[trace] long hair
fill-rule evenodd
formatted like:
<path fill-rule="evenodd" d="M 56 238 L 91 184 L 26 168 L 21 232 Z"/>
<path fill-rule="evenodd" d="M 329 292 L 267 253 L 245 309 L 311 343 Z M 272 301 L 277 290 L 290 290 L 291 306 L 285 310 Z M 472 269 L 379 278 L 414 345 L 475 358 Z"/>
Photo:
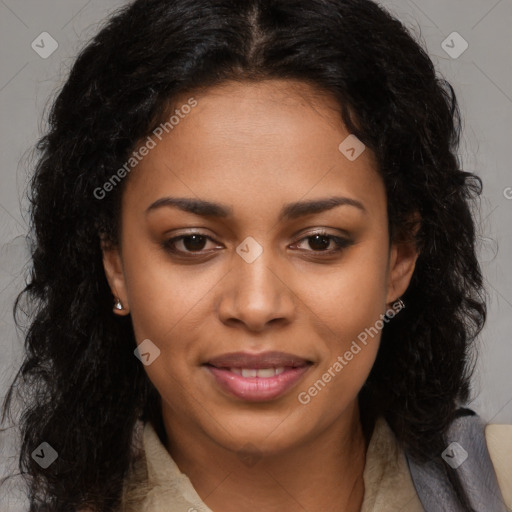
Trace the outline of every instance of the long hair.
<path fill-rule="evenodd" d="M 112 314 L 112 296 L 103 270 L 100 235 L 116 244 L 119 225 L 120 200 L 126 179 L 100 200 L 95 193 L 126 162 L 134 148 L 169 115 L 169 106 L 178 95 L 200 91 L 228 80 L 247 81 L 286 79 L 303 81 L 334 97 L 339 103 L 341 120 L 375 155 L 386 188 L 390 237 L 394 240 L 414 237 L 420 252 L 410 286 L 403 297 L 407 307 L 384 327 L 376 362 L 359 396 L 362 422 L 368 426 L 380 415 L 387 420 L 402 447 L 418 461 L 438 460 L 446 444 L 444 436 L 459 407 L 468 401 L 474 362 L 473 344 L 485 322 L 486 310 L 481 271 L 475 255 L 475 223 L 471 207 L 481 190 L 480 178 L 462 170 L 457 155 L 461 126 L 459 108 L 451 85 L 438 75 L 425 50 L 399 21 L 371 0 L 138 0 L 117 11 L 78 55 L 68 78 L 51 107 L 48 132 L 37 142 L 38 159 L 30 186 L 32 245 L 32 271 L 25 289 L 19 294 L 14 311 L 28 313 L 24 360 L 15 381 L 22 402 L 20 470 L 26 479 L 33 511 L 43 503 L 56 512 L 87 506 L 96 511 L 114 511 L 119 505 L 123 484 L 133 457 L 132 436 L 138 419 L 162 428 L 158 394 L 133 352 L 136 345 L 129 317 L 121 318 Z M 43 440 L 58 450 L 58 460 L 44 470 L 30 456 Z M 462 504 L 470 509 L 457 473 L 446 471 Z M 2 422 L 11 409 L 12 386 L 3 405 Z M 415 212 L 421 216 L 420 230 L 414 233 L 412 221 Z"/>

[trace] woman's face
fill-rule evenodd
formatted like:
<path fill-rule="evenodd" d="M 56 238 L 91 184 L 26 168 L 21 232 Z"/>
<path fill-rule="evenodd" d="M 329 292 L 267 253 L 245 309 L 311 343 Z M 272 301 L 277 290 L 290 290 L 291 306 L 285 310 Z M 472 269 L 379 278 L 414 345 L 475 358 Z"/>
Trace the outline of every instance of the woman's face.
<path fill-rule="evenodd" d="M 234 452 L 249 442 L 268 454 L 298 446 L 343 421 L 355 411 L 357 395 L 372 367 L 378 350 L 383 314 L 407 288 L 417 256 L 413 246 L 389 244 L 385 189 L 371 151 L 349 139 L 334 101 L 297 82 L 275 80 L 259 83 L 228 83 L 177 103 L 179 118 L 151 138 L 156 142 L 128 177 L 122 201 L 121 249 L 105 250 L 105 268 L 113 291 L 131 315 L 137 344 L 144 343 L 145 370 L 162 397 L 162 409 L 166 428 L 194 433 Z"/>

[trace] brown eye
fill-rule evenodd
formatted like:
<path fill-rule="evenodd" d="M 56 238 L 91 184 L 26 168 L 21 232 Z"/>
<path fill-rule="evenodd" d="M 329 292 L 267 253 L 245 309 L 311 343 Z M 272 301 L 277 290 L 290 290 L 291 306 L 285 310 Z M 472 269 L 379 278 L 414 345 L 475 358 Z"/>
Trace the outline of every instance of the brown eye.
<path fill-rule="evenodd" d="M 295 246 L 305 252 L 314 253 L 321 253 L 330 254 L 335 253 L 353 244 L 353 242 L 349 239 L 343 238 L 326 233 L 320 232 L 322 233 L 315 233 L 301 239 Z"/>
<path fill-rule="evenodd" d="M 212 246 L 208 249 L 213 249 L 219 246 L 214 244 L 212 239 L 206 235 L 196 234 L 190 234 L 188 235 L 182 235 L 165 241 L 162 245 L 165 250 L 173 254 L 180 255 L 188 255 L 196 253 L 201 253 L 207 246 L 208 242 L 212 242 Z"/>
<path fill-rule="evenodd" d="M 191 235 L 189 236 L 185 236 L 182 238 L 183 244 L 186 250 L 191 251 L 195 251 L 202 250 L 206 243 L 206 237 L 199 235 Z"/>
<path fill-rule="evenodd" d="M 308 238 L 309 242 L 309 246 L 315 251 L 324 251 L 328 249 L 331 242 L 331 237 L 317 234 Z"/>

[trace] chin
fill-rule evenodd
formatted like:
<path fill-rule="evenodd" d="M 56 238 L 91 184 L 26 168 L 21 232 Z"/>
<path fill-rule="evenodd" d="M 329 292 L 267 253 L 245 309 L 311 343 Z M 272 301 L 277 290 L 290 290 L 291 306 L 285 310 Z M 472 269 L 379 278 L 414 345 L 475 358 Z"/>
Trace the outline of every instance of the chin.
<path fill-rule="evenodd" d="M 208 427 L 210 437 L 226 449 L 237 452 L 247 445 L 254 445 L 258 452 L 269 456 L 277 454 L 291 447 L 296 444 L 300 444 L 309 433 L 303 430 L 304 423 L 296 418 L 292 418 L 292 414 L 271 414 L 267 412 L 263 412 L 258 415 L 254 413 L 244 414 L 234 414 L 220 418 L 215 418 L 215 423 L 221 426 L 213 432 Z M 286 422 L 288 417 L 291 422 Z M 301 427 L 300 432 L 297 427 Z"/>

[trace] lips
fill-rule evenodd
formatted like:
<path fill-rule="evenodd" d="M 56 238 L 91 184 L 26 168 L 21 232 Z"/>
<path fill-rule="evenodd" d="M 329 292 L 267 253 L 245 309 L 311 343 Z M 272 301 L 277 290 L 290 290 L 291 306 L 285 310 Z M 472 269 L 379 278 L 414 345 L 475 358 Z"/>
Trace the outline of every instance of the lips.
<path fill-rule="evenodd" d="M 238 368 L 257 369 L 268 368 L 291 367 L 293 368 L 306 366 L 310 361 L 295 355 L 282 352 L 266 352 L 259 354 L 253 354 L 240 352 L 224 354 L 210 359 L 206 364 L 219 368 Z"/>
<path fill-rule="evenodd" d="M 267 352 L 260 354 L 238 352 L 221 355 L 211 359 L 204 365 L 219 386 L 230 395 L 246 401 L 266 401 L 278 398 L 291 389 L 311 366 L 312 362 L 298 356 L 281 352 Z"/>

